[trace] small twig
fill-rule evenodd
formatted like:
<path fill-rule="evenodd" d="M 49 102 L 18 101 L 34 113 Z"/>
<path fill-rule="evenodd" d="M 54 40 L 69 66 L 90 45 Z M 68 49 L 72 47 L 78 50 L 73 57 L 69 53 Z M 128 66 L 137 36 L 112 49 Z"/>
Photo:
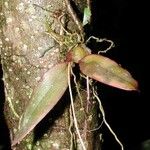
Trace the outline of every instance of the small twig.
<path fill-rule="evenodd" d="M 103 121 L 107 127 L 114 137 L 117 142 L 121 147 L 121 150 L 124 150 L 123 144 L 121 142 L 118 138 L 116 134 L 114 132 L 110 126 L 107 122 L 105 117 L 105 113 L 100 99 L 97 95 L 94 89 L 94 86 L 93 88 L 93 94 L 97 100 L 99 104 L 99 107 L 103 117 Z"/>
<path fill-rule="evenodd" d="M 67 35 L 71 35 L 72 34 L 68 32 L 65 28 L 63 24 L 64 24 L 64 20 L 62 21 L 61 21 L 65 14 L 64 12 L 63 14 L 59 16 L 58 21 L 60 24 L 63 32 L 64 31 Z M 61 34 L 60 32 L 60 35 L 65 35 L 63 33 Z"/>
<path fill-rule="evenodd" d="M 71 101 L 72 113 L 74 121 L 74 123 L 76 130 L 78 136 L 82 147 L 84 149 L 82 150 L 86 150 L 86 148 L 83 141 L 79 131 L 77 120 L 75 115 L 75 111 L 73 101 L 73 96 L 71 88 L 70 75 L 71 64 L 69 62 L 68 65 L 68 82 L 70 97 Z"/>
<path fill-rule="evenodd" d="M 69 0 L 65 0 L 66 5 L 69 13 L 71 16 L 73 20 L 77 26 L 80 32 L 83 33 L 83 28 L 82 24 L 79 20 L 71 5 Z"/>

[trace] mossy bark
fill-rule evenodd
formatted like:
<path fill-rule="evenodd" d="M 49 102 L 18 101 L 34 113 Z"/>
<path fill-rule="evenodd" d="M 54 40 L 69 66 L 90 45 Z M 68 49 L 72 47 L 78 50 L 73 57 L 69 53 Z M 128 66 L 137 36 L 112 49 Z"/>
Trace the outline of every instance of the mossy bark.
<path fill-rule="evenodd" d="M 66 26 L 72 32 L 76 31 L 77 28 L 67 11 L 65 3 L 63 0 L 45 0 L 41 1 L 35 0 L 4 0 L 0 2 L 2 7 L 1 18 L 1 33 L 0 35 L 1 39 L 0 43 L 1 49 L 1 60 L 3 71 L 3 78 L 5 89 L 5 102 L 4 111 L 10 133 L 10 139 L 12 140 L 18 128 L 21 116 L 29 101 L 34 88 L 36 87 L 41 77 L 49 67 L 50 68 L 59 62 L 64 60 L 64 54 L 60 46 L 46 31 L 47 30 L 46 25 L 47 20 L 52 23 L 52 27 L 59 35 L 61 27 L 60 21 L 58 18 L 64 13 L 65 17 L 64 18 L 63 23 L 67 22 Z M 60 101 L 54 108 L 36 127 L 32 132 L 23 139 L 19 144 L 15 145 L 12 149 L 19 150 L 28 150 L 32 149 L 39 150 L 66 150 L 71 148 L 71 136 L 69 131 L 70 123 L 71 122 L 69 109 L 70 101 L 67 91 Z M 81 89 L 81 94 L 83 101 L 83 105 L 82 107 L 78 97 L 76 97 L 75 104 L 75 108 L 80 131 L 83 139 L 88 150 L 96 149 L 100 149 L 100 145 L 96 138 L 99 136 L 89 130 L 98 126 L 97 111 L 95 102 L 88 103 L 86 100 L 86 92 Z M 75 1 L 76 6 L 79 8 L 79 12 L 82 11 L 86 2 Z M 74 144 L 78 149 L 82 149 L 75 131 L 75 140 Z M 88 107 L 88 112 L 84 110 Z"/>

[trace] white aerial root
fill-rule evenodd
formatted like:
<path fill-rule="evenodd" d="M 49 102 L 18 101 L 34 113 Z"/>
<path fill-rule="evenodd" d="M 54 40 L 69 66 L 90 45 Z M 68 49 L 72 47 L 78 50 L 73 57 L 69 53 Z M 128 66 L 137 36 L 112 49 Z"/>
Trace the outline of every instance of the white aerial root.
<path fill-rule="evenodd" d="M 97 100 L 99 104 L 99 108 L 102 114 L 104 124 L 105 124 L 114 137 L 117 142 L 121 147 L 121 150 L 124 150 L 123 144 L 121 142 L 118 138 L 116 134 L 114 132 L 110 126 L 107 122 L 105 117 L 105 113 L 100 99 L 97 94 L 93 86 L 92 91 L 93 89 L 93 94 Z"/>
<path fill-rule="evenodd" d="M 70 150 L 74 149 L 73 148 L 73 142 L 74 138 L 73 140 L 73 134 L 71 130 L 72 126 L 73 126 L 73 122 L 72 113 L 71 106 L 69 110 L 70 114 L 70 119 L 69 132 L 71 136 L 70 141 Z"/>
<path fill-rule="evenodd" d="M 73 72 L 71 68 L 71 74 L 73 75 L 75 86 L 76 86 L 77 94 L 80 100 L 81 106 L 83 109 L 83 101 L 79 88 L 77 83 L 75 74 Z"/>
<path fill-rule="evenodd" d="M 104 50 L 100 50 L 98 53 L 98 54 L 102 53 L 106 53 L 108 51 L 113 47 L 114 47 L 114 42 L 111 40 L 109 40 L 105 38 L 100 38 L 100 39 L 94 36 L 90 36 L 86 42 L 87 43 L 92 39 L 97 40 L 95 41 L 100 43 L 103 42 L 107 41 L 106 42 L 110 43 L 110 46 Z"/>
<path fill-rule="evenodd" d="M 81 134 L 80 134 L 78 125 L 77 120 L 75 115 L 75 111 L 73 101 L 73 96 L 71 86 L 70 77 L 71 63 L 68 63 L 68 83 L 70 96 L 72 111 L 72 113 L 74 121 L 74 125 L 78 136 L 82 147 L 84 149 L 82 150 L 86 150 L 86 148 L 82 139 Z"/>

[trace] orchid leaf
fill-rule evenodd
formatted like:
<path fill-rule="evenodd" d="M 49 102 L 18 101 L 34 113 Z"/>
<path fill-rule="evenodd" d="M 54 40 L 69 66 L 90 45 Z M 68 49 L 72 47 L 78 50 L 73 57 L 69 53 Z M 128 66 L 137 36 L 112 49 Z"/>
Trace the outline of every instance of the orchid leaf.
<path fill-rule="evenodd" d="M 126 70 L 122 68 L 122 67 L 112 60 L 106 57 L 100 55 L 96 55 L 90 54 L 92 55 L 89 55 L 80 60 L 79 64 L 81 72 L 86 75 L 98 81 L 111 86 L 125 90 L 137 90 L 137 88 L 138 84 L 137 84 L 136 80 L 133 79 L 130 73 Z"/>
<path fill-rule="evenodd" d="M 16 134 L 14 139 L 12 143 L 12 145 L 14 145 L 19 142 L 36 126 L 45 116 L 56 104 L 60 99 L 66 90 L 68 85 L 67 76 L 67 63 L 62 63 L 53 67 L 44 74 L 41 80 L 33 92 L 31 99 L 24 112 L 20 123 L 20 128 Z"/>

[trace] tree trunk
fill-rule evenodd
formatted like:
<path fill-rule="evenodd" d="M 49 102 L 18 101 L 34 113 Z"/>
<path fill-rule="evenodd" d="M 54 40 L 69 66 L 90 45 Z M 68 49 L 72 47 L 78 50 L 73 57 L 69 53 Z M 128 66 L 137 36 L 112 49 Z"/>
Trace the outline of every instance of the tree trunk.
<path fill-rule="evenodd" d="M 7 1 L 0 1 L 2 10 L 1 15 L 1 31 L 0 35 L 1 39 L 0 43 L 1 49 L 1 60 L 3 72 L 3 78 L 5 89 L 5 102 L 4 111 L 10 133 L 11 142 L 19 126 L 19 122 L 24 111 L 30 100 L 33 90 L 37 85 L 43 74 L 51 67 L 60 62 L 64 61 L 66 52 L 68 47 L 62 48 L 62 45 L 47 33 L 47 21 L 48 21 L 52 30 L 58 34 L 62 35 L 66 33 L 62 27 L 62 23 L 68 31 L 72 33 L 75 32 L 79 32 L 76 24 L 67 10 L 65 1 L 61 0 L 45 0 L 41 1 L 35 0 L 25 0 L 15 1 L 11 0 Z M 39 150 L 53 150 L 82 149 L 81 145 L 75 130 L 71 123 L 72 118 L 69 111 L 70 101 L 68 92 L 67 91 L 60 101 L 48 115 L 36 126 L 32 132 L 28 135 L 18 144 L 11 148 L 15 150 L 28 150 L 32 149 Z M 80 90 L 83 102 L 82 106 L 78 96 L 76 96 L 74 105 L 81 135 L 87 150 L 100 149 L 100 141 L 96 139 L 100 136 L 94 132 L 90 131 L 98 126 L 98 119 L 96 104 L 92 99 L 90 103 L 87 100 L 87 92 L 83 90 Z M 84 7 L 86 7 L 86 1 L 77 0 L 73 3 L 75 8 L 77 8 L 79 14 L 82 14 Z M 79 79 L 78 84 L 82 81 Z M 76 91 L 73 90 L 75 96 Z"/>

